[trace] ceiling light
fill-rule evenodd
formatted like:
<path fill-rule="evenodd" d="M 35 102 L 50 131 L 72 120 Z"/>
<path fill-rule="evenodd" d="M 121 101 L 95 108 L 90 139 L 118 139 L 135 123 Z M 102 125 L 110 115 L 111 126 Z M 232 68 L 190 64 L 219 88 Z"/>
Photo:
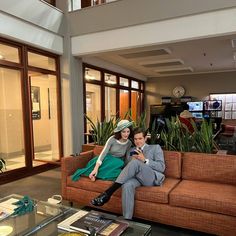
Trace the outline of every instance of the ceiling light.
<path fill-rule="evenodd" d="M 157 67 L 162 67 L 177 66 L 182 65 L 185 63 L 182 60 L 178 59 L 169 59 L 167 60 L 162 60 L 142 63 L 139 63 L 144 67 L 152 68 Z"/>
<path fill-rule="evenodd" d="M 236 48 L 236 39 L 232 39 L 231 42 L 232 48 Z"/>
<path fill-rule="evenodd" d="M 186 73 L 193 72 L 193 69 L 190 67 L 182 67 L 178 68 L 173 68 L 167 69 L 155 70 L 155 72 L 158 72 L 160 74 L 175 74 Z"/>
<path fill-rule="evenodd" d="M 0 59 L 3 60 L 4 58 L 4 56 L 0 54 Z"/>
<path fill-rule="evenodd" d="M 164 48 L 163 49 L 159 49 L 147 51 L 141 51 L 133 53 L 129 53 L 120 55 L 120 56 L 125 58 L 128 59 L 132 59 L 144 57 L 150 57 L 157 56 L 168 55 L 172 52 L 168 49 Z"/>
<path fill-rule="evenodd" d="M 235 62 L 236 60 L 236 52 L 233 52 L 233 58 Z"/>

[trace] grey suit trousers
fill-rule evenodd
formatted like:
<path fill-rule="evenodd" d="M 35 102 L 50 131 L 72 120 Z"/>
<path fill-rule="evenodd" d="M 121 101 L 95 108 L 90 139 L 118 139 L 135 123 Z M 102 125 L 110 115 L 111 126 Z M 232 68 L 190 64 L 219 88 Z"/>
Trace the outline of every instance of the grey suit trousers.
<path fill-rule="evenodd" d="M 152 168 L 147 165 L 139 160 L 135 160 L 130 161 L 122 171 L 115 182 L 122 184 L 122 206 L 123 214 L 124 218 L 128 219 L 132 219 L 134 208 L 134 201 L 135 191 L 136 187 L 143 185 L 144 186 L 154 186 L 155 174 Z"/>

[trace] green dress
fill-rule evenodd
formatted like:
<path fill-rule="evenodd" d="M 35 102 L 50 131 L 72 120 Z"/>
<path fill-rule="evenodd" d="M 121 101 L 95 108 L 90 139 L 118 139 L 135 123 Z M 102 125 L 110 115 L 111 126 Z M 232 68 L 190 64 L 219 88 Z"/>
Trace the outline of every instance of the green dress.
<path fill-rule="evenodd" d="M 100 165 L 96 178 L 106 180 L 110 180 L 114 181 L 119 175 L 121 171 L 124 166 L 124 156 L 125 158 L 127 152 L 130 148 L 132 144 L 130 140 L 128 140 L 124 143 L 122 143 L 118 140 L 113 137 L 115 136 L 111 136 L 106 143 L 100 155 L 96 157 L 89 161 L 85 168 L 80 169 L 76 170 L 72 177 L 71 177 L 73 181 L 77 181 L 79 179 L 81 175 L 89 176 L 89 175 L 93 170 L 97 162 L 100 164 Z"/>
<path fill-rule="evenodd" d="M 112 156 L 113 155 L 107 154 L 109 155 L 106 155 L 99 169 L 98 173 L 96 177 L 97 178 L 105 180 L 110 180 L 114 181 L 119 175 L 124 165 L 124 161 L 120 158 Z M 79 169 L 72 175 L 72 179 L 73 181 L 77 181 L 80 177 L 82 175 L 89 176 L 90 172 L 91 173 L 95 166 L 98 158 L 100 156 L 97 156 L 90 160 L 85 168 Z"/>

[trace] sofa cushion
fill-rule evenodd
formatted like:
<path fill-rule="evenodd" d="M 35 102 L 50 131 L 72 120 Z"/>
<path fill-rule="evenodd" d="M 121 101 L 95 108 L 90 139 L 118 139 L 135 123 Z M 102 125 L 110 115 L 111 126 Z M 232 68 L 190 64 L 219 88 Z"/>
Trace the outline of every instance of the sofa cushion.
<path fill-rule="evenodd" d="M 172 189 L 178 184 L 180 180 L 171 178 L 166 178 L 162 186 L 145 187 L 141 186 L 136 189 L 135 199 L 137 200 L 149 202 L 168 203 L 168 196 Z M 77 188 L 78 190 L 81 189 L 93 192 L 101 193 L 105 191 L 107 188 L 111 186 L 113 182 L 111 181 L 97 180 L 93 182 L 87 177 L 82 177 L 77 181 L 75 182 L 71 180 L 71 177 L 67 177 L 67 186 Z M 120 189 L 113 194 L 116 196 L 121 197 L 121 189 Z"/>
<path fill-rule="evenodd" d="M 164 151 L 164 155 L 166 168 L 164 173 L 166 177 L 179 178 L 181 177 L 181 154 L 180 152 L 172 151 Z"/>
<path fill-rule="evenodd" d="M 207 211 L 212 212 L 220 213 L 228 215 L 236 216 L 236 186 L 209 182 L 192 181 L 188 180 L 182 180 L 176 187 L 169 195 L 169 201 L 170 205 L 194 209 L 199 209 Z"/>
<path fill-rule="evenodd" d="M 71 176 L 70 176 L 68 177 L 67 178 L 67 186 L 71 187 L 75 187 L 75 188 L 87 190 L 92 192 L 96 192 L 100 193 L 105 191 L 107 188 L 111 186 L 113 182 L 111 181 L 100 180 L 92 181 L 87 177 L 80 177 L 78 181 L 73 181 L 71 180 Z"/>
<path fill-rule="evenodd" d="M 230 155 L 218 155 L 214 154 L 196 153 L 188 153 L 184 153 L 182 159 L 183 160 L 182 167 L 182 178 L 188 180 L 194 180 L 210 182 L 214 182 L 230 184 L 236 185 L 236 156 Z"/>
<path fill-rule="evenodd" d="M 162 185 L 160 186 L 153 186 L 149 187 L 145 186 L 141 186 L 136 189 L 135 198 L 137 200 L 148 202 L 164 203 L 168 203 L 169 201 L 169 194 L 175 187 L 180 181 L 180 180 L 172 178 L 166 178 Z"/>

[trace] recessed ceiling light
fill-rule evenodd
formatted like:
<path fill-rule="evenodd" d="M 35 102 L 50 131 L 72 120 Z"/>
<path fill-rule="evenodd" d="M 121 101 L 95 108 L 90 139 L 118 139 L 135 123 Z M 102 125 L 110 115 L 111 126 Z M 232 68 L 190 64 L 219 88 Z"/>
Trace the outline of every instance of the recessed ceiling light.
<path fill-rule="evenodd" d="M 182 65 L 185 63 L 182 60 L 178 59 L 170 59 L 168 60 L 161 60 L 153 62 L 140 63 L 142 66 L 150 68 L 159 67 L 164 67 L 177 66 Z"/>
<path fill-rule="evenodd" d="M 3 60 L 4 58 L 4 56 L 0 54 L 0 59 Z"/>
<path fill-rule="evenodd" d="M 236 39 L 232 39 L 231 42 L 232 48 L 236 48 Z"/>
<path fill-rule="evenodd" d="M 233 58 L 235 62 L 236 60 L 236 52 L 233 52 Z"/>
<path fill-rule="evenodd" d="M 131 53 L 121 54 L 120 56 L 125 58 L 127 59 L 131 59 L 145 57 L 151 57 L 156 56 L 169 55 L 171 53 L 169 49 L 163 48 L 164 49 L 160 49 L 145 51 L 141 51 L 133 53 Z"/>
<path fill-rule="evenodd" d="M 173 74 L 188 73 L 193 72 L 193 71 L 192 67 L 183 67 L 179 68 L 174 68 L 166 69 L 156 70 L 154 71 L 160 74 Z"/>

